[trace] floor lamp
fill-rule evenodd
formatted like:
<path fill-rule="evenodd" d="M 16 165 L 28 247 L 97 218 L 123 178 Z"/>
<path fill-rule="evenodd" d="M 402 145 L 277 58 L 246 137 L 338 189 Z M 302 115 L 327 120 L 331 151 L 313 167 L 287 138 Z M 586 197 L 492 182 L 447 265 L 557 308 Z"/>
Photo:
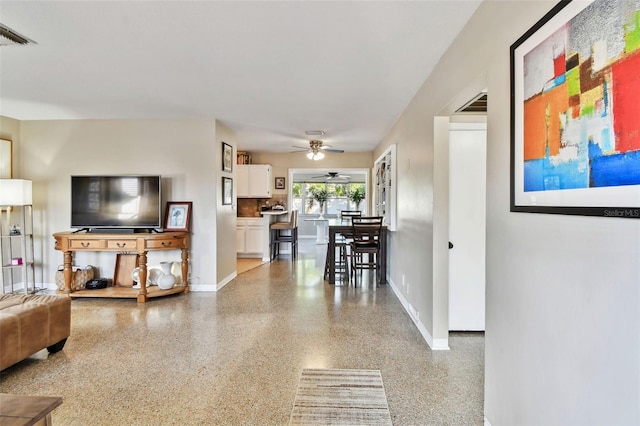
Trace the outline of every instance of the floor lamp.
<path fill-rule="evenodd" d="M 29 293 L 29 271 L 31 275 L 33 288 L 35 294 L 35 275 L 33 255 L 32 214 L 32 184 L 31 180 L 15 179 L 0 179 L 0 291 L 5 294 L 5 273 L 9 274 L 10 290 L 13 294 L 14 288 L 14 272 L 16 268 L 22 272 L 22 276 L 25 294 Z M 16 224 L 12 226 L 11 217 L 12 208 L 20 206 L 21 219 L 19 223 L 24 228 L 20 230 Z M 19 257 L 15 257 L 13 241 L 20 241 Z M 5 234 L 1 211 L 6 209 L 6 232 Z M 29 213 L 29 223 L 27 223 L 27 208 Z"/>

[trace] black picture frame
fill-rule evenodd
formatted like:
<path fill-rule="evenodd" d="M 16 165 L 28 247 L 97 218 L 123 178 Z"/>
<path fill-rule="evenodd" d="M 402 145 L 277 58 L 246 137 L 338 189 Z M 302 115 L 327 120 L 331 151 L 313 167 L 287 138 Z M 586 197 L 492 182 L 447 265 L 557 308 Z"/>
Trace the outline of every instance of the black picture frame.
<path fill-rule="evenodd" d="M 233 179 L 226 177 L 222 177 L 222 205 L 231 205 L 233 202 Z"/>
<path fill-rule="evenodd" d="M 275 177 L 275 189 L 285 189 L 286 187 L 286 181 L 285 177 Z"/>
<path fill-rule="evenodd" d="M 232 172 L 233 168 L 233 147 L 225 142 L 222 142 L 222 172 Z"/>
<path fill-rule="evenodd" d="M 586 93 L 584 75 L 591 75 L 587 85 L 594 85 L 599 73 L 611 73 L 612 64 L 627 60 L 628 56 L 610 57 L 606 48 L 604 52 L 609 62 L 596 70 L 595 49 L 589 55 L 576 55 L 575 39 L 596 48 L 596 38 L 618 37 L 622 29 L 613 24 L 609 28 L 601 23 L 621 23 L 622 19 L 602 20 L 601 8 L 606 7 L 609 12 L 623 14 L 623 3 L 610 0 L 595 0 L 591 2 L 577 2 L 562 0 L 515 42 L 510 47 L 510 74 L 511 106 L 510 211 L 518 212 L 629 218 L 640 219 L 640 183 L 635 183 L 640 176 L 629 178 L 624 167 L 612 166 L 606 172 L 621 183 L 597 182 L 597 172 L 592 167 L 600 167 L 591 156 L 593 146 L 603 142 L 568 132 L 582 119 L 582 126 L 590 126 L 590 116 L 582 112 L 594 107 L 588 103 L 594 92 Z M 607 103 L 610 87 L 603 83 L 597 89 L 603 92 L 603 100 L 594 101 L 595 108 L 602 108 L 613 124 L 615 112 L 612 106 L 616 101 Z M 608 124 L 603 121 L 602 127 L 593 132 L 596 139 L 612 129 L 603 130 Z M 619 154 L 615 151 L 603 151 L 599 158 Z M 608 142 L 617 147 L 618 135 L 610 132 L 614 136 Z M 567 103 L 556 100 L 562 96 L 567 97 Z M 610 82 L 610 74 L 601 80 Z M 640 158 L 640 148 L 633 158 Z"/>

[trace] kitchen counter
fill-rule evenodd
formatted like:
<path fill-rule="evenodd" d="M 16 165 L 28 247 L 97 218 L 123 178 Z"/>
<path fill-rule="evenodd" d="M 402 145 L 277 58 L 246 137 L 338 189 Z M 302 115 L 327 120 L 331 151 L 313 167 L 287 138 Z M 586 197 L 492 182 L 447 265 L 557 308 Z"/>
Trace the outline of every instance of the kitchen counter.
<path fill-rule="evenodd" d="M 263 211 L 262 210 L 261 215 L 266 216 L 274 216 L 286 214 L 289 212 L 286 210 L 266 210 L 268 211 Z"/>
<path fill-rule="evenodd" d="M 239 249 L 238 254 L 239 257 L 255 257 L 262 258 L 263 261 L 270 261 L 270 224 L 280 221 L 288 219 L 288 210 L 269 210 L 260 212 L 260 216 L 237 217 L 239 232 L 246 233 L 242 235 L 248 235 L 248 232 L 253 232 L 253 236 L 245 239 L 244 249 Z M 241 227 L 246 227 L 242 232 Z M 239 236 L 239 241 L 244 237 Z"/>

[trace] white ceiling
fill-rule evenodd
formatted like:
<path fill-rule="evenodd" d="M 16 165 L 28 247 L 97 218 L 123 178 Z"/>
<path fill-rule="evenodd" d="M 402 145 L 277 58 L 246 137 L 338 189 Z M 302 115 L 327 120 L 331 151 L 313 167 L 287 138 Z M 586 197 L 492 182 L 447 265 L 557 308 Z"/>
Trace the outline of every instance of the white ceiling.
<path fill-rule="evenodd" d="M 328 133 L 320 139 L 334 148 L 352 152 L 372 150 L 397 119 L 450 44 L 482 0 L 374 1 L 0 1 L 0 22 L 36 42 L 35 46 L 0 46 L 0 114 L 21 120 L 64 119 L 192 118 L 216 117 L 237 132 L 239 149 L 284 152 L 313 138 L 305 135 L 305 130 L 323 129 Z"/>

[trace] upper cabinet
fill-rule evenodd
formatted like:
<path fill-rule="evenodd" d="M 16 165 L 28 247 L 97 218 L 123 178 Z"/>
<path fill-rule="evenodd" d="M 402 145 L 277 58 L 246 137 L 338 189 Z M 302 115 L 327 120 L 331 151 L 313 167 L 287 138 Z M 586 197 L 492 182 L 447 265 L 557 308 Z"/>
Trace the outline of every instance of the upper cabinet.
<path fill-rule="evenodd" d="M 237 182 L 236 192 L 238 198 L 269 198 L 272 196 L 271 185 L 271 166 L 262 164 L 253 164 L 249 165 L 236 165 L 236 184 Z"/>

